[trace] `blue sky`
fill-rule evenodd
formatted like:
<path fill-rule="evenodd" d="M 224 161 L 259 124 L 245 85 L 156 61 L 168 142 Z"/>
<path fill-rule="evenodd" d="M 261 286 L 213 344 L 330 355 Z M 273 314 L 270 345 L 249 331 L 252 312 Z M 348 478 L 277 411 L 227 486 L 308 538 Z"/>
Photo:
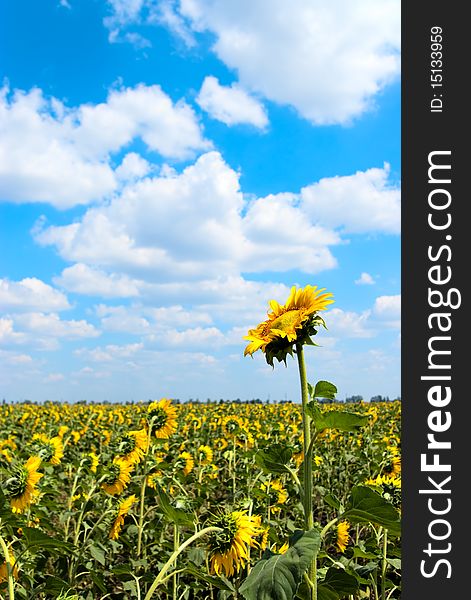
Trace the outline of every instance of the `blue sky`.
<path fill-rule="evenodd" d="M 40 3 L 30 0 L 0 6 L 0 292 L 0 395 L 10 400 L 136 400 L 160 397 L 298 399 L 296 363 L 271 369 L 260 356 L 243 358 L 245 332 L 265 318 L 268 299 L 285 300 L 292 285 L 317 285 L 333 292 L 336 302 L 324 316 L 330 330 L 318 334 L 321 347 L 308 350 L 309 379 L 328 379 L 338 384 L 340 395 L 400 395 L 400 3 L 396 0 L 366 0 L 357 4 L 341 0 L 299 0 L 294 10 L 281 0 L 49 0 Z"/>

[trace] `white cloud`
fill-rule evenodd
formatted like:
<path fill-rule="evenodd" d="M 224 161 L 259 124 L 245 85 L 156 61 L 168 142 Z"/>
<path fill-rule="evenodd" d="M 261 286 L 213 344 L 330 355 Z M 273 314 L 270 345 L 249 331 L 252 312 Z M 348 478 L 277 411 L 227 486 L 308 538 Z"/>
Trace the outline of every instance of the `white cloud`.
<path fill-rule="evenodd" d="M 80 294 L 95 296 L 100 296 L 105 298 L 132 297 L 139 295 L 139 291 L 135 282 L 126 276 L 112 274 L 108 274 L 98 269 L 90 267 L 82 263 L 77 263 L 63 270 L 61 276 L 54 278 L 55 284 L 62 287 L 70 292 L 74 292 Z"/>
<path fill-rule="evenodd" d="M 400 328 L 401 308 L 401 295 L 393 295 L 391 296 L 381 296 L 376 299 L 373 309 L 373 314 L 376 319 L 384 323 L 388 326 L 394 328 Z"/>
<path fill-rule="evenodd" d="M 5 344 L 3 345 L 11 344 L 24 343 L 24 335 L 14 330 L 14 323 L 11 318 L 1 317 L 0 320 L 0 343 Z"/>
<path fill-rule="evenodd" d="M 196 101 L 211 117 L 224 123 L 230 126 L 238 124 L 249 124 L 259 128 L 263 128 L 267 126 L 268 120 L 266 113 L 262 105 L 256 99 L 252 97 L 242 88 L 236 84 L 229 86 L 221 86 L 218 79 L 212 76 L 209 76 L 205 78 Z"/>
<path fill-rule="evenodd" d="M 372 285 L 376 284 L 374 279 L 370 274 L 366 272 L 362 272 L 359 278 L 353 282 L 357 285 Z"/>
<path fill-rule="evenodd" d="M 4 311 L 23 310 L 58 311 L 68 309 L 70 305 L 65 295 L 37 278 L 31 277 L 16 282 L 5 279 L 0 279 L 0 309 Z"/>
<path fill-rule="evenodd" d="M 337 308 L 331 308 L 324 316 L 328 330 L 336 339 L 341 338 L 368 338 L 372 337 L 376 334 L 371 328 L 369 320 L 371 312 L 370 310 L 366 310 L 361 313 L 357 313 L 353 311 L 347 311 Z"/>
<path fill-rule="evenodd" d="M 121 181 L 127 182 L 142 178 L 149 173 L 151 167 L 149 163 L 139 155 L 136 153 L 132 152 L 127 154 L 126 154 L 118 168 L 116 170 L 116 176 Z"/>
<path fill-rule="evenodd" d="M 47 202 L 61 209 L 92 202 L 108 196 L 117 189 L 118 181 L 142 176 L 148 168 L 144 160 L 132 155 L 127 157 L 115 173 L 111 165 L 112 155 L 136 139 L 141 139 L 150 150 L 172 159 L 187 159 L 199 151 L 210 148 L 210 143 L 204 139 L 193 109 L 183 101 L 174 103 L 158 85 L 148 86 L 141 84 L 135 87 L 111 90 L 105 102 L 96 105 L 86 104 L 73 108 L 68 108 L 56 98 L 47 99 L 38 88 L 27 93 L 16 90 L 12 95 L 6 87 L 0 89 L 0 200 L 15 202 Z"/>
<path fill-rule="evenodd" d="M 396 234 L 400 232 L 400 190 L 389 182 L 390 166 L 386 163 L 382 169 L 372 168 L 363 172 L 359 171 L 352 175 L 321 179 L 320 181 L 305 187 L 301 190 L 302 206 L 311 219 L 315 219 L 321 224 L 327 227 L 339 228 L 347 233 L 355 233 L 378 232 Z"/>
<path fill-rule="evenodd" d="M 19 329 L 31 335 L 32 334 L 46 338 L 61 338 L 68 339 L 91 338 L 99 336 L 100 332 L 91 324 L 84 320 L 61 320 L 59 316 L 53 313 L 47 314 L 39 312 L 25 313 L 15 317 L 15 324 L 19 326 Z"/>
<path fill-rule="evenodd" d="M 76 350 L 75 353 L 77 356 L 98 362 L 110 362 L 119 359 L 129 359 L 143 348 L 143 343 L 132 343 L 134 344 L 120 345 L 115 345 L 111 344 L 104 347 L 97 347 L 93 349 L 83 348 Z"/>
<path fill-rule="evenodd" d="M 337 264 L 328 247 L 341 242 L 338 234 L 310 220 L 295 194 L 280 194 L 253 201 L 247 206 L 239 187 L 239 175 L 225 163 L 218 152 L 209 152 L 178 174 L 172 171 L 128 185 L 107 205 L 89 209 L 81 220 L 70 225 L 46 227 L 41 222 L 35 229 L 36 240 L 43 245 L 54 245 L 65 260 L 81 262 L 91 266 L 124 272 L 135 278 L 165 283 L 218 278 L 222 272 L 228 276 L 238 276 L 241 271 L 254 272 L 262 270 L 285 271 L 297 268 L 309 273 L 316 273 Z"/>
<path fill-rule="evenodd" d="M 65 377 L 62 373 L 49 373 L 43 380 L 44 383 L 53 383 L 62 381 L 66 378 Z"/>
<path fill-rule="evenodd" d="M 180 0 L 180 13 L 196 32 L 209 31 L 217 37 L 212 49 L 226 65 L 238 73 L 241 84 L 278 103 L 293 105 L 302 116 L 317 124 L 345 123 L 372 107 L 375 95 L 400 73 L 400 0 L 364 0 L 360 3 L 343 0 L 333 0 L 327 4 L 321 0 L 298 0 L 295 7 L 284 0 L 229 0 L 222 2 L 215 0 Z"/>

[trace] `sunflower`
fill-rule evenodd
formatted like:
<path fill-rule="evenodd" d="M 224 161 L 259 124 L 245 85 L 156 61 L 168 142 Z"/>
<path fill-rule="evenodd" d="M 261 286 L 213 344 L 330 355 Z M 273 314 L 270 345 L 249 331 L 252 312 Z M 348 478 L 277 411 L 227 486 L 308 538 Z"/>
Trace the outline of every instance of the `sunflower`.
<path fill-rule="evenodd" d="M 224 574 L 227 576 L 231 576 L 245 566 L 249 556 L 249 547 L 257 545 L 256 537 L 262 533 L 260 525 L 260 518 L 255 516 L 248 516 L 245 511 L 236 511 L 231 513 L 218 516 L 213 521 L 213 525 L 220 527 L 223 531 L 212 534 L 209 544 L 210 566 L 211 572 L 217 575 Z"/>
<path fill-rule="evenodd" d="M 11 548 L 8 549 L 11 572 L 14 578 L 18 580 L 18 568 L 16 564 L 16 561 L 13 555 Z M 6 560 L 0 565 L 0 584 L 8 581 L 8 568 Z"/>
<path fill-rule="evenodd" d="M 92 451 L 92 452 L 88 453 L 86 457 L 85 456 L 85 461 L 87 465 L 92 473 L 96 473 L 99 462 L 99 458 L 97 454 L 96 453 Z"/>
<path fill-rule="evenodd" d="M 192 455 L 188 452 L 184 451 L 179 456 L 179 458 L 184 460 L 185 461 L 185 465 L 183 471 L 183 472 L 185 476 L 189 474 L 194 468 L 194 459 Z"/>
<path fill-rule="evenodd" d="M 131 473 L 134 467 L 133 464 L 121 458 L 115 458 L 108 469 L 108 473 L 101 487 L 109 494 L 114 495 L 120 494 L 129 483 L 131 478 Z"/>
<path fill-rule="evenodd" d="M 152 402 L 148 407 L 147 411 L 149 420 L 151 420 L 153 429 L 157 438 L 160 439 L 168 439 L 177 429 L 177 409 L 172 405 L 171 400 L 164 398 L 157 402 Z"/>
<path fill-rule="evenodd" d="M 338 524 L 337 529 L 336 546 L 338 551 L 342 553 L 344 552 L 346 548 L 350 538 L 349 532 L 350 524 L 345 519 Z"/>
<path fill-rule="evenodd" d="M 201 445 L 198 449 L 200 460 L 201 465 L 206 465 L 212 463 L 213 459 L 213 452 L 211 448 L 209 446 L 205 445 Z"/>
<path fill-rule="evenodd" d="M 130 431 L 121 436 L 117 444 L 117 451 L 121 458 L 133 464 L 140 462 L 147 450 L 148 444 L 148 432 L 144 429 L 134 431 Z"/>
<path fill-rule="evenodd" d="M 315 327 L 321 325 L 325 325 L 323 319 L 315 313 L 324 310 L 333 302 L 331 293 L 323 293 L 325 288 L 319 289 L 315 286 L 307 285 L 304 289 L 293 286 L 290 294 L 285 304 L 281 306 L 275 299 L 268 302 L 271 310 L 268 314 L 268 319 L 262 322 L 254 329 L 250 329 L 244 338 L 250 342 L 245 348 L 244 357 L 248 354 L 252 355 L 260 349 L 265 355 L 268 363 L 273 365 L 273 358 L 285 361 L 287 353 L 291 354 L 294 343 L 313 343 L 309 336 L 317 334 Z"/>
<path fill-rule="evenodd" d="M 43 475 L 37 471 L 41 464 L 41 458 L 38 456 L 32 456 L 27 461 L 24 466 L 18 468 L 12 477 L 7 480 L 5 486 L 6 492 L 10 500 L 11 509 L 15 513 L 23 513 L 30 504 L 34 502 L 39 494 L 36 485 Z"/>
<path fill-rule="evenodd" d="M 109 538 L 114 540 L 118 539 L 121 530 L 124 523 L 124 518 L 129 512 L 132 506 L 137 500 L 136 496 L 133 494 L 126 499 L 120 502 L 118 509 L 118 513 L 112 526 L 111 530 L 109 534 Z"/>
<path fill-rule="evenodd" d="M 271 512 L 279 512 L 280 508 L 281 507 L 277 505 L 285 504 L 288 497 L 288 493 L 279 480 L 274 480 L 266 483 L 262 483 L 260 487 L 263 492 L 268 496 L 271 507 Z"/>
<path fill-rule="evenodd" d="M 37 433 L 33 435 L 32 442 L 33 452 L 41 458 L 45 462 L 49 462 L 54 465 L 59 465 L 64 454 L 62 438 L 58 436 L 51 438 L 47 437 L 46 435 Z"/>

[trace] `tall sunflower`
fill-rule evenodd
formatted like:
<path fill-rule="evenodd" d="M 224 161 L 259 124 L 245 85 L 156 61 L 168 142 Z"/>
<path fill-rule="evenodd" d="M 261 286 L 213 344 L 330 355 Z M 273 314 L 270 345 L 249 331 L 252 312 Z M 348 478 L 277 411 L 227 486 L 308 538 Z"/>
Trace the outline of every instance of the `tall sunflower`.
<path fill-rule="evenodd" d="M 223 531 L 212 535 L 209 542 L 209 547 L 210 567 L 211 571 L 217 575 L 223 574 L 227 576 L 231 576 L 245 566 L 249 556 L 249 547 L 257 545 L 256 537 L 262 533 L 260 522 L 260 518 L 255 516 L 248 516 L 245 511 L 236 511 L 231 513 L 218 516 L 213 521 L 214 525 L 221 528 Z"/>
<path fill-rule="evenodd" d="M 16 469 L 12 477 L 7 480 L 5 486 L 6 495 L 9 497 L 12 512 L 17 513 L 23 513 L 35 500 L 39 494 L 36 486 L 39 480 L 43 477 L 43 473 L 39 473 L 38 470 L 41 464 L 41 458 L 38 456 L 31 456 L 24 465 Z"/>
<path fill-rule="evenodd" d="M 288 353 L 292 354 L 293 345 L 298 342 L 312 344 L 311 336 L 317 333 L 316 326 L 325 325 L 323 320 L 317 313 L 324 310 L 333 302 L 331 293 L 323 293 L 325 288 L 319 289 L 315 286 L 307 285 L 304 289 L 293 286 L 285 305 L 280 305 L 275 299 L 268 302 L 271 310 L 268 314 L 268 319 L 262 322 L 254 329 L 250 329 L 244 339 L 249 341 L 244 352 L 244 356 L 248 354 L 252 355 L 260 349 L 265 355 L 267 362 L 273 366 L 273 358 L 284 362 Z"/>
<path fill-rule="evenodd" d="M 138 500 L 134 494 L 119 503 L 118 512 L 109 534 L 109 538 L 115 540 L 119 538 L 119 535 L 123 525 L 125 516 L 128 514 L 132 506 Z"/>
<path fill-rule="evenodd" d="M 112 463 L 108 468 L 108 473 L 101 487 L 110 495 L 117 495 L 121 493 L 129 483 L 131 478 L 131 473 L 134 467 L 133 463 L 131 463 L 121 458 L 115 458 Z"/>
<path fill-rule="evenodd" d="M 152 427 L 155 434 L 158 439 L 167 439 L 177 430 L 177 410 L 172 404 L 171 400 L 164 398 L 157 402 L 153 402 L 149 405 L 147 410 L 148 418 L 152 423 Z"/>
<path fill-rule="evenodd" d="M 336 546 L 338 551 L 342 553 L 344 552 L 348 544 L 350 538 L 349 531 L 350 525 L 348 521 L 344 520 L 339 523 L 337 527 L 337 531 Z"/>

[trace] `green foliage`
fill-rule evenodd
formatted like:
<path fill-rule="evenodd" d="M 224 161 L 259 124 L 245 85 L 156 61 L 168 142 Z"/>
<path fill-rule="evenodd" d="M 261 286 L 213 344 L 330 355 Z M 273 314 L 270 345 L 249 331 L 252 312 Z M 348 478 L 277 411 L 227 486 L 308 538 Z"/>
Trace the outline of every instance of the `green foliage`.
<path fill-rule="evenodd" d="M 377 492 L 365 486 L 356 486 L 352 488 L 350 500 L 342 517 L 352 522 L 358 522 L 371 523 L 385 527 L 388 531 L 394 535 L 400 535 L 401 530 L 399 514 L 393 506 Z"/>
<path fill-rule="evenodd" d="M 319 550 L 320 544 L 320 533 L 316 528 L 306 532 L 296 532 L 291 541 L 289 549 L 284 554 L 280 555 L 267 552 L 261 560 L 256 564 L 239 590 L 240 594 L 247 600 L 291 600 L 294 596 L 302 579 L 313 559 Z"/>
<path fill-rule="evenodd" d="M 290 470 L 287 466 L 292 457 L 292 450 L 287 446 L 280 444 L 275 444 L 268 448 L 269 449 L 259 451 L 255 456 L 256 463 L 262 468 L 265 473 L 270 474 L 270 473 L 274 474 L 288 472 Z"/>

